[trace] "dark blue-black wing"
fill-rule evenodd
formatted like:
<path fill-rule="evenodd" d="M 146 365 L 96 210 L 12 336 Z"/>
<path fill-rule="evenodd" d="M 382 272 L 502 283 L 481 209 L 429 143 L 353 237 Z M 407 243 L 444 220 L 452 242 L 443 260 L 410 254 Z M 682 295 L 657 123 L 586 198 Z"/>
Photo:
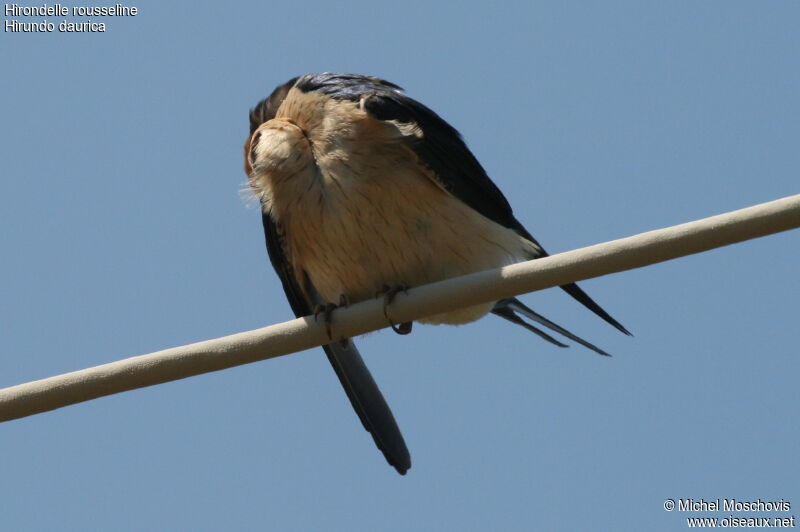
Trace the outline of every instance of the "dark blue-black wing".
<path fill-rule="evenodd" d="M 420 136 L 408 135 L 405 141 L 419 159 L 436 177 L 441 185 L 453 195 L 478 212 L 502 226 L 512 229 L 538 246 L 542 257 L 548 254 L 514 216 L 511 206 L 466 145 L 458 131 L 426 106 L 400 92 L 396 87 L 364 82 L 359 98 L 368 114 L 378 119 L 416 125 L 423 132 Z M 621 332 L 630 335 L 629 331 L 597 304 L 577 284 L 571 283 L 560 287 L 571 296 Z"/>

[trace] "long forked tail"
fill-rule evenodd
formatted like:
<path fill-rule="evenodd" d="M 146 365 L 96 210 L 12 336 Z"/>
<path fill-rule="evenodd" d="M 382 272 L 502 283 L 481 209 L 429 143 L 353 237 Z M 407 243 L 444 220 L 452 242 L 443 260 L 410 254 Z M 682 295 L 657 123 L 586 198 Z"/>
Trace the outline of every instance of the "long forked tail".
<path fill-rule="evenodd" d="M 540 329 L 521 319 L 524 317 L 541 325 L 604 356 L 611 356 L 610 354 L 572 333 L 532 310 L 516 298 L 508 298 L 497 302 L 491 312 L 511 322 L 522 326 L 538 335 L 547 341 L 561 347 L 568 347 Z"/>
<path fill-rule="evenodd" d="M 345 345 L 339 342 L 323 346 L 326 353 L 353 407 L 367 431 L 371 434 L 377 446 L 391 466 L 403 476 L 411 466 L 410 454 L 398 426 L 390 409 L 352 340 Z"/>

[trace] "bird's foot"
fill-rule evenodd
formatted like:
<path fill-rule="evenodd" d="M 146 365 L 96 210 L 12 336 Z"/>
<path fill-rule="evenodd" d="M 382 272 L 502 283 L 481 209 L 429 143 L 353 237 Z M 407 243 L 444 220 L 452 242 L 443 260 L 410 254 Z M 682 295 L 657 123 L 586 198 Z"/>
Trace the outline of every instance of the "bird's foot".
<path fill-rule="evenodd" d="M 329 339 L 332 339 L 332 314 L 335 309 L 341 307 L 347 308 L 350 302 L 345 294 L 341 294 L 339 300 L 338 304 L 328 302 L 324 304 L 317 304 L 314 309 L 314 317 L 316 322 L 319 315 L 322 314 L 324 318 L 327 334 Z M 349 341 L 348 339 L 343 339 L 345 347 Z"/>
<path fill-rule="evenodd" d="M 331 327 L 332 319 L 332 313 L 338 306 L 335 304 L 329 302 L 324 304 L 317 304 L 314 309 L 314 314 L 315 322 L 321 313 L 323 315 L 326 329 L 326 332 L 329 339 L 332 339 L 332 331 Z"/>
<path fill-rule="evenodd" d="M 409 287 L 404 283 L 391 287 L 387 285 L 383 285 L 381 289 L 376 293 L 376 297 L 383 295 L 383 312 L 394 332 L 401 335 L 406 335 L 412 332 L 412 322 L 405 322 L 397 325 L 389 318 L 387 310 L 388 306 L 393 302 L 397 294 L 401 292 L 407 294 Z"/>

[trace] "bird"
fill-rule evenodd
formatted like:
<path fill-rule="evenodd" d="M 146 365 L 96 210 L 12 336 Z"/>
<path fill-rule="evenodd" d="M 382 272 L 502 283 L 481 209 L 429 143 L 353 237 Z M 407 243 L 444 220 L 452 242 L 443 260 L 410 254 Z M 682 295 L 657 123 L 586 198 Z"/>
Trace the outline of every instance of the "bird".
<path fill-rule="evenodd" d="M 259 200 L 268 255 L 296 317 L 324 312 L 329 325 L 332 308 L 384 295 L 386 305 L 398 291 L 454 277 L 547 256 L 547 252 L 514 215 L 511 206 L 468 147 L 459 132 L 427 106 L 408 96 L 400 86 L 371 75 L 321 73 L 298 76 L 278 86 L 249 112 L 250 131 L 244 146 L 244 165 L 250 189 Z M 356 413 L 389 464 L 403 476 L 411 466 L 410 452 L 388 405 L 352 339 L 332 341 L 323 348 Z M 514 297 L 434 315 L 417 321 L 434 324 L 464 324 L 492 313 L 523 327 L 558 347 L 568 346 L 541 329 L 540 325 L 602 355 L 611 355 L 542 316 Z M 572 282 L 560 288 L 623 334 L 632 334 Z M 409 333 L 411 324 L 392 325 L 398 333 Z"/>

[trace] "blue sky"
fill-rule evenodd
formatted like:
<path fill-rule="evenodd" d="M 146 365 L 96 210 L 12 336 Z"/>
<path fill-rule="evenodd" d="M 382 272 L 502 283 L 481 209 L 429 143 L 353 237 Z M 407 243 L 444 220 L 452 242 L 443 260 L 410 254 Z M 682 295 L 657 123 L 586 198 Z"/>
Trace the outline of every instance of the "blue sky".
<path fill-rule="evenodd" d="M 320 71 L 368 73 L 392 80 L 454 124 L 508 198 L 517 216 L 552 254 L 798 193 L 800 120 L 800 5 L 794 2 L 659 2 L 479 4 L 308 2 L 141 2 L 133 19 L 106 19 L 105 34 L 2 34 L 0 225 L 0 327 L 4 341 L 0 385 L 7 386 L 147 352 L 284 321 L 292 316 L 264 250 L 258 210 L 244 203 L 241 147 L 248 130 L 247 111 L 277 85 L 298 74 Z M 583 283 L 589 293 L 636 335 L 626 338 L 555 289 L 523 297 L 540 312 L 616 355 L 608 360 L 581 348 L 559 349 L 493 316 L 463 327 L 417 326 L 407 338 L 383 330 L 360 340 L 362 352 L 391 405 L 412 452 L 413 467 L 405 478 L 390 470 L 359 423 L 320 349 L 99 400 L 0 425 L 0 528 L 7 530 L 683 530 L 686 517 L 715 515 L 663 510 L 665 498 L 790 500 L 792 511 L 750 514 L 780 518 L 800 513 L 797 314 L 800 232 L 791 232 Z"/>

